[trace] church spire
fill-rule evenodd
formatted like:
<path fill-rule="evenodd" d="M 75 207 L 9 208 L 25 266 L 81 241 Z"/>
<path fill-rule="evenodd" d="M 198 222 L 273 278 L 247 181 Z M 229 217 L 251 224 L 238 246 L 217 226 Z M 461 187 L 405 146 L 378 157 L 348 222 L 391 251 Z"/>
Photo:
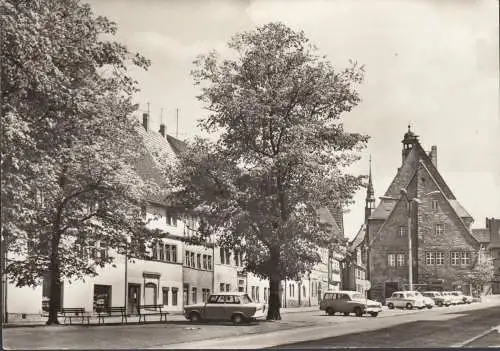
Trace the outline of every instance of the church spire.
<path fill-rule="evenodd" d="M 375 207 L 375 201 L 373 184 L 372 175 L 371 159 L 371 155 L 370 154 L 369 163 L 369 178 L 366 195 L 365 204 L 365 222 L 368 222 L 367 221 Z"/>

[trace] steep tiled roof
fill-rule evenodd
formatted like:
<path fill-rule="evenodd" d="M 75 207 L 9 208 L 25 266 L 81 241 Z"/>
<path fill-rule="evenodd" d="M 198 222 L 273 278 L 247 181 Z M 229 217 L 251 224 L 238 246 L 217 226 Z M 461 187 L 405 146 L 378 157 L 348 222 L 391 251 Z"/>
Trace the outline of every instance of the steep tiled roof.
<path fill-rule="evenodd" d="M 387 219 L 397 202 L 397 199 L 392 200 L 386 199 L 382 199 L 382 200 L 372 213 L 369 218 L 370 219 Z"/>
<path fill-rule="evenodd" d="M 465 218 L 463 217 L 472 218 L 472 217 L 464 208 L 459 202 L 458 200 L 449 200 L 450 203 L 454 210 L 457 214 L 460 217 Z"/>
<path fill-rule="evenodd" d="M 477 241 L 481 243 L 485 243 L 490 242 L 490 234 L 488 229 L 484 228 L 475 228 L 471 230 L 471 232 L 472 234 Z"/>
<path fill-rule="evenodd" d="M 175 138 L 169 135 L 167 135 L 166 138 L 167 140 L 170 144 L 175 153 L 178 154 L 186 150 L 186 144 L 178 139 Z"/>
<path fill-rule="evenodd" d="M 366 226 L 364 225 L 362 225 L 353 240 L 350 244 L 350 249 L 353 250 L 357 248 L 364 240 L 366 235 Z"/>
<path fill-rule="evenodd" d="M 331 226 L 331 230 L 337 235 L 343 237 L 343 233 L 339 226 L 338 225 L 334 217 L 328 208 L 324 207 L 318 210 L 319 219 L 321 223 L 329 224 Z"/>

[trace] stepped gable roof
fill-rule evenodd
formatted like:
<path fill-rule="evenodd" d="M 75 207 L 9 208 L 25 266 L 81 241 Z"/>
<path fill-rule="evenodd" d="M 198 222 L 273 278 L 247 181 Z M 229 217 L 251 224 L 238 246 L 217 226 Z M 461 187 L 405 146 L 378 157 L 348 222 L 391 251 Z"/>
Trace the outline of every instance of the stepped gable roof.
<path fill-rule="evenodd" d="M 490 241 L 490 233 L 488 229 L 486 228 L 473 228 L 471 231 L 472 235 L 478 242 L 483 243 L 489 243 Z"/>

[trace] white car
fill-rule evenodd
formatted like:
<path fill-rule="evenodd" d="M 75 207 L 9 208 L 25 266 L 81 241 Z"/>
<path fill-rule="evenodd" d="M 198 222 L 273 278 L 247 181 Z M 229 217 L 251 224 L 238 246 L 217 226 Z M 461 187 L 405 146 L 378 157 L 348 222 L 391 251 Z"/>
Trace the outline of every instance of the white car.
<path fill-rule="evenodd" d="M 462 301 L 457 303 L 469 304 L 473 302 L 473 300 L 472 296 L 464 295 L 462 292 L 458 291 L 452 291 L 451 294 L 456 297 L 457 301 Z"/>
<path fill-rule="evenodd" d="M 415 291 L 395 291 L 390 298 L 386 299 L 386 304 L 389 309 L 400 308 L 412 309 L 415 308 L 423 308 L 427 306 L 422 295 L 417 295 Z"/>
<path fill-rule="evenodd" d="M 435 305 L 435 303 L 433 299 L 427 296 L 425 296 L 421 293 L 417 291 L 415 291 L 415 296 L 421 297 L 423 300 L 426 308 L 427 307 L 429 309 L 433 308 Z"/>
<path fill-rule="evenodd" d="M 465 303 L 464 302 L 462 297 L 457 295 L 450 291 L 444 291 L 441 293 L 445 296 L 447 296 L 451 299 L 451 303 L 454 305 L 461 304 Z"/>

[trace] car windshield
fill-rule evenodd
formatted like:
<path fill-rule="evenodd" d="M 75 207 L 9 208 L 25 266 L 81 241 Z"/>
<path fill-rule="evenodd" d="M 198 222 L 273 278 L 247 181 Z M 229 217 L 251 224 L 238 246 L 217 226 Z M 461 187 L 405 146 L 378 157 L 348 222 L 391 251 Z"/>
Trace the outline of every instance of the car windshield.
<path fill-rule="evenodd" d="M 352 294 L 351 297 L 351 299 L 356 300 L 358 300 L 365 299 L 363 295 L 358 293 L 354 294 Z"/>
<path fill-rule="evenodd" d="M 414 292 L 415 296 L 422 296 L 422 294 L 421 293 L 417 291 L 418 292 Z"/>
<path fill-rule="evenodd" d="M 248 295 L 246 294 L 245 294 L 241 296 L 241 300 L 243 304 L 253 303 L 252 302 L 252 301 Z"/>

